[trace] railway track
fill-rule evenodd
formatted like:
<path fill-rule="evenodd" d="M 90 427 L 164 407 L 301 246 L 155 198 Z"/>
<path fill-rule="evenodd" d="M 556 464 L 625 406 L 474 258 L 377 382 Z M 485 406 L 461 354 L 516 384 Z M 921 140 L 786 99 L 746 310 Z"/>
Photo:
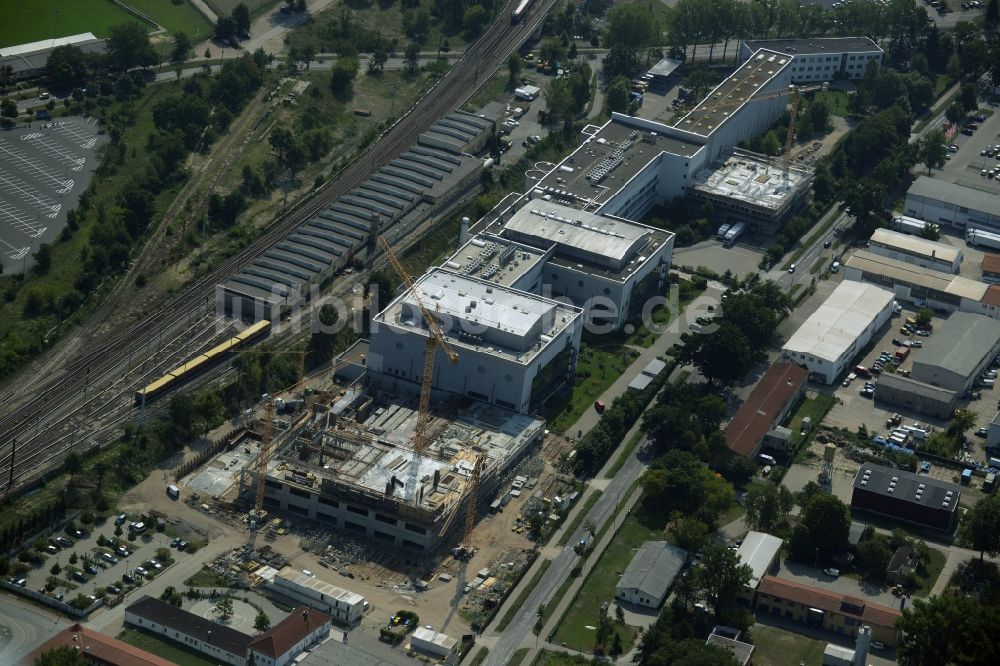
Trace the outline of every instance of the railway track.
<path fill-rule="evenodd" d="M 370 150 L 357 157 L 316 194 L 278 217 L 255 241 L 185 289 L 144 320 L 67 362 L 63 368 L 29 389 L 13 410 L 7 401 L 0 422 L 0 492 L 16 491 L 60 463 L 69 449 L 113 431 L 132 415 L 130 400 L 135 387 L 187 354 L 177 353 L 210 341 L 210 331 L 225 323 L 214 315 L 215 287 L 287 235 L 411 145 L 414 138 L 447 113 L 463 104 L 479 86 L 502 66 L 510 52 L 518 48 L 544 17 L 556 0 L 540 0 L 533 17 L 511 26 L 507 9 L 480 39 L 416 104 L 381 135 Z M 145 409 L 148 418 L 163 410 L 165 401 Z M 12 463 L 12 443 L 17 440 L 17 451 Z M 86 424 L 95 424 L 87 435 L 82 434 Z"/>

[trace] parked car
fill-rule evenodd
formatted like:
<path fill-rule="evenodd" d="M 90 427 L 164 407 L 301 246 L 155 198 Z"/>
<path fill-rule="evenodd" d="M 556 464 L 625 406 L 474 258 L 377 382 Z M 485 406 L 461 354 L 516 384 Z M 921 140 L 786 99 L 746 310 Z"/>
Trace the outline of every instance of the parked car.
<path fill-rule="evenodd" d="M 929 472 L 932 467 L 932 463 L 929 461 L 923 461 L 920 466 L 920 470 L 925 473 Z"/>
<path fill-rule="evenodd" d="M 839 570 L 835 568 L 827 568 L 823 570 L 823 573 L 827 575 L 835 578 L 839 577 Z"/>
<path fill-rule="evenodd" d="M 987 437 L 988 433 L 988 429 L 985 427 L 980 427 L 975 431 L 975 435 L 981 437 Z"/>
<path fill-rule="evenodd" d="M 922 337 L 926 337 L 930 336 L 930 331 L 922 329 L 915 330 L 915 334 Z"/>
<path fill-rule="evenodd" d="M 792 263 L 788 269 L 788 273 L 794 273 L 796 269 L 796 264 Z"/>

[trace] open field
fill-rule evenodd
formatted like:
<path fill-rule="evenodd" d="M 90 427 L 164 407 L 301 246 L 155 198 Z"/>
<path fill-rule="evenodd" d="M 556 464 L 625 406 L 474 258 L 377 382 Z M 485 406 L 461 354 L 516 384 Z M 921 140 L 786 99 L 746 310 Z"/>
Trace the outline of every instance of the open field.
<path fill-rule="evenodd" d="M 614 538 L 591 571 L 566 614 L 560 622 L 552 641 L 578 651 L 589 652 L 594 648 L 595 631 L 587 628 L 596 626 L 601 603 L 613 601 L 616 584 L 640 545 L 646 541 L 663 538 L 663 528 L 648 523 L 646 517 L 632 512 L 622 524 Z M 629 625 L 619 625 L 615 623 L 615 627 L 621 637 L 625 652 L 630 648 L 637 634 L 637 629 Z"/>
<path fill-rule="evenodd" d="M 196 9 L 189 0 L 185 0 L 177 5 L 174 0 L 131 0 L 130 4 L 139 11 L 147 15 L 171 33 L 184 32 L 193 38 L 203 38 L 208 35 L 212 28 L 208 21 L 201 12 Z"/>
<path fill-rule="evenodd" d="M 129 644 L 161 657 L 179 666 L 213 666 L 215 662 L 204 658 L 197 653 L 185 649 L 177 645 L 148 634 L 133 630 L 125 630 L 117 637 Z"/>
<path fill-rule="evenodd" d="M 786 666 L 790 664 L 805 664 L 805 666 L 818 666 L 822 663 L 825 646 L 825 642 L 805 636 L 777 627 L 757 624 L 751 630 L 756 649 L 753 656 L 753 661 L 756 666 Z"/>
<path fill-rule="evenodd" d="M 92 31 L 97 37 L 107 37 L 110 26 L 137 20 L 108 0 L 54 0 L 41 5 L 27 2 L 5 3 L 0 29 L 0 47 L 9 46 Z M 170 0 L 158 0 L 168 4 Z"/>

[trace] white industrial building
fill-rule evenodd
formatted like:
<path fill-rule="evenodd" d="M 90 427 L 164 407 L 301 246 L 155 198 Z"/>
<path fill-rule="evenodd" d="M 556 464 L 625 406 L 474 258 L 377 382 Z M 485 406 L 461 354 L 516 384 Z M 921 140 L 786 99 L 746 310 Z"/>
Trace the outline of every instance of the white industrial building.
<path fill-rule="evenodd" d="M 53 50 L 62 46 L 74 46 L 86 54 L 103 54 L 106 49 L 105 40 L 97 38 L 93 33 L 88 32 L 64 37 L 43 40 L 35 42 L 0 48 L 0 67 L 11 67 L 9 83 L 13 83 L 27 79 L 43 76 L 46 72 L 48 60 Z"/>
<path fill-rule="evenodd" d="M 870 239 L 869 251 L 875 254 L 918 266 L 946 273 L 958 274 L 963 256 L 963 250 L 942 242 L 938 242 L 886 229 L 875 229 Z"/>
<path fill-rule="evenodd" d="M 441 320 L 441 329 L 461 361 L 453 365 L 443 353 L 436 354 L 433 370 L 432 388 L 436 391 L 469 397 L 523 413 L 529 412 L 573 376 L 582 334 L 581 308 L 436 267 L 417 279 L 414 286 L 425 306 Z M 419 394 L 429 333 L 414 296 L 407 291 L 396 299 L 374 319 L 368 364 L 371 381 L 381 392 Z"/>
<path fill-rule="evenodd" d="M 962 229 L 968 227 L 987 228 L 991 230 L 1000 229 L 1000 199 L 995 193 L 920 175 L 907 191 L 904 207 L 905 214 L 925 221 Z"/>
<path fill-rule="evenodd" d="M 780 565 L 780 553 L 783 542 L 779 537 L 758 531 L 749 531 L 737 551 L 740 563 L 749 566 L 752 571 L 750 582 L 740 593 L 741 598 L 748 601 L 752 600 L 755 592 L 765 576 L 776 574 Z"/>
<path fill-rule="evenodd" d="M 992 285 L 961 276 L 948 274 L 878 255 L 862 250 L 856 252 L 843 262 L 845 280 L 866 282 L 892 290 L 898 300 L 931 307 L 936 310 L 951 312 L 958 311 L 984 315 L 994 319 L 1000 319 L 1000 285 Z"/>
<path fill-rule="evenodd" d="M 340 624 L 354 625 L 360 621 L 368 607 L 368 601 L 361 595 L 344 589 L 314 575 L 308 574 L 290 567 L 285 567 L 275 575 L 272 588 L 275 592 L 296 602 L 304 604 L 329 616 Z"/>
<path fill-rule="evenodd" d="M 955 311 L 939 326 L 914 359 L 911 372 L 912 379 L 961 394 L 970 389 L 995 356 L 1000 352 L 1000 322 L 980 315 Z"/>
<path fill-rule="evenodd" d="M 429 654 L 435 657 L 443 659 L 448 658 L 454 651 L 458 641 L 454 638 L 426 627 L 418 627 L 412 634 L 410 643 L 411 649 Z"/>
<path fill-rule="evenodd" d="M 647 541 L 640 546 L 616 586 L 615 598 L 620 601 L 656 609 L 663 603 L 672 584 L 686 563 L 687 557 L 686 551 L 666 541 Z"/>
<path fill-rule="evenodd" d="M 891 317 L 893 296 L 891 292 L 873 285 L 844 280 L 826 300 L 797 330 L 782 347 L 782 359 L 803 366 L 809 370 L 811 379 L 831 385 L 849 367 L 855 357 Z"/>
<path fill-rule="evenodd" d="M 781 53 L 792 58 L 791 82 L 796 84 L 823 82 L 841 79 L 858 79 L 863 77 L 871 62 L 882 64 L 884 52 L 874 41 L 867 37 L 835 37 L 831 38 L 782 39 L 745 41 L 740 44 L 739 61 L 743 62 L 760 49 L 765 49 Z"/>

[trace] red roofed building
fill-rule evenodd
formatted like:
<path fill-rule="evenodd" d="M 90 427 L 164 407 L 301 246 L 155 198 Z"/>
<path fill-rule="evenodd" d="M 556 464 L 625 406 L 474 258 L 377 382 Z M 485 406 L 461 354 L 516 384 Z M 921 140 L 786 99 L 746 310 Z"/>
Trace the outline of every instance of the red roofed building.
<path fill-rule="evenodd" d="M 898 633 L 894 623 L 902 614 L 899 610 L 862 599 L 772 576 L 765 576 L 758 589 L 756 604 L 758 612 L 766 612 L 854 638 L 863 624 L 872 628 L 872 640 L 881 642 L 888 646 L 896 646 Z"/>
<path fill-rule="evenodd" d="M 327 637 L 331 629 L 332 623 L 331 617 L 301 605 L 281 622 L 262 634 L 251 642 L 249 650 L 253 657 L 255 666 L 283 666 L 296 658 L 306 647 Z"/>
<path fill-rule="evenodd" d="M 744 402 L 725 430 L 725 437 L 730 450 L 735 454 L 751 459 L 758 454 L 765 435 L 782 422 L 804 393 L 809 370 L 792 363 L 776 362 L 765 373 L 752 392 Z"/>
<path fill-rule="evenodd" d="M 74 624 L 64 629 L 38 647 L 20 662 L 23 666 L 31 665 L 44 652 L 66 646 L 79 652 L 90 663 L 101 666 L 174 666 L 172 662 L 147 652 L 131 645 L 78 624 Z"/>

